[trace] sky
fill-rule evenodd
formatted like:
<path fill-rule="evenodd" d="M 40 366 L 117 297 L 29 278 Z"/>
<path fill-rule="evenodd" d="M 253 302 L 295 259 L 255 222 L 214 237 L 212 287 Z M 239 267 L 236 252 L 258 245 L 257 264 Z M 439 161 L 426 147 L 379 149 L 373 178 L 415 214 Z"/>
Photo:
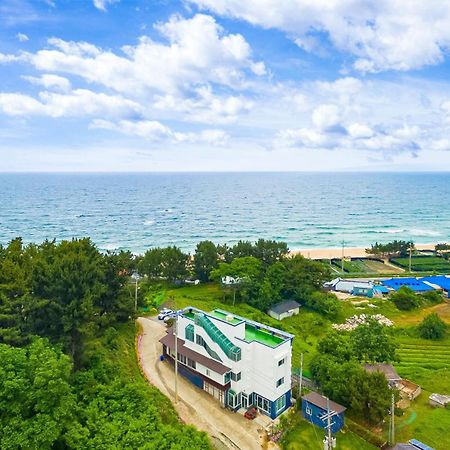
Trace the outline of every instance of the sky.
<path fill-rule="evenodd" d="M 450 165 L 450 0 L 221 0 L 0 0 L 0 171 L 311 171 L 449 171 Z"/>

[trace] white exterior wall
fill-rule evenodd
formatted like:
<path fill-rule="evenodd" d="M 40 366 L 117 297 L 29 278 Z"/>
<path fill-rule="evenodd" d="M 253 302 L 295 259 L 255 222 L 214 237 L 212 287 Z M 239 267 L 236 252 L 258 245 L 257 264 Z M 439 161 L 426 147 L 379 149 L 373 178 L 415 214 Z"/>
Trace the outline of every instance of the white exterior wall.
<path fill-rule="evenodd" d="M 235 326 L 208 315 L 208 317 L 232 343 L 241 349 L 241 360 L 236 362 L 229 359 L 218 345 L 208 335 L 205 330 L 186 317 L 179 317 L 178 329 L 180 338 L 184 340 L 186 346 L 207 357 L 211 358 L 204 348 L 196 343 L 185 339 L 185 327 L 190 324 L 194 324 L 194 334 L 202 337 L 211 349 L 217 353 L 225 366 L 230 367 L 234 374 L 241 372 L 241 381 L 231 381 L 231 387 L 235 392 L 256 393 L 273 402 L 291 388 L 291 365 L 292 351 L 291 340 L 287 339 L 277 347 L 273 348 L 256 341 L 249 343 L 244 341 L 245 333 L 245 322 Z M 206 375 L 206 369 L 197 363 L 197 370 L 206 376 L 223 384 L 225 376 L 215 375 L 221 377 L 219 381 L 214 375 L 210 370 L 210 375 Z M 277 380 L 283 377 L 285 382 L 280 386 L 276 386 Z M 278 367 L 278 362 L 284 358 L 285 363 Z"/>

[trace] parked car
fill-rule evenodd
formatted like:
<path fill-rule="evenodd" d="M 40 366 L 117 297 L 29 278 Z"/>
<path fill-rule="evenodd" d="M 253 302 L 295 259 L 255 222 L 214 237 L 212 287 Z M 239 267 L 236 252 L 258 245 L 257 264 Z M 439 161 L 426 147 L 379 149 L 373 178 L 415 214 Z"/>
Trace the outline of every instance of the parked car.
<path fill-rule="evenodd" d="M 257 414 L 257 408 L 253 406 L 249 408 L 247 408 L 249 409 L 245 412 L 244 417 L 250 420 L 256 419 L 255 418 Z"/>
<path fill-rule="evenodd" d="M 163 308 L 160 312 L 158 316 L 159 321 L 160 320 L 164 320 L 166 316 L 170 315 L 168 314 L 172 314 L 175 312 L 172 310 L 167 308 Z"/>

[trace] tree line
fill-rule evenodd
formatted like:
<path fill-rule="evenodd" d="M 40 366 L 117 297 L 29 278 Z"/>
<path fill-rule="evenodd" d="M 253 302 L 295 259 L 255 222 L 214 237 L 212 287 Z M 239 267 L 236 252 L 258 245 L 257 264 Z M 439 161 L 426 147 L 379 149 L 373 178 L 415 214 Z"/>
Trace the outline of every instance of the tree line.
<path fill-rule="evenodd" d="M 395 256 L 404 257 L 408 256 L 410 251 L 414 252 L 415 250 L 414 241 L 395 240 L 384 244 L 376 242 L 375 244 L 372 244 L 370 248 L 365 249 L 365 253 L 372 255 L 384 257 L 390 257 Z"/>
<path fill-rule="evenodd" d="M 196 278 L 203 282 L 215 281 L 221 284 L 225 299 L 247 303 L 265 312 L 271 305 L 286 299 L 294 299 L 331 317 L 335 317 L 339 313 L 340 303 L 334 295 L 320 292 L 323 282 L 330 278 L 329 267 L 323 263 L 307 259 L 299 255 L 290 255 L 287 245 L 283 242 L 261 239 L 256 242 L 240 241 L 233 246 L 217 245 L 210 241 L 199 242 L 192 256 L 184 253 L 177 247 L 155 248 L 148 250 L 143 256 L 138 258 L 136 263 L 139 271 L 151 279 L 165 279 L 173 283 L 189 277 Z M 232 277 L 237 283 L 226 284 L 221 282 L 224 277 Z"/>

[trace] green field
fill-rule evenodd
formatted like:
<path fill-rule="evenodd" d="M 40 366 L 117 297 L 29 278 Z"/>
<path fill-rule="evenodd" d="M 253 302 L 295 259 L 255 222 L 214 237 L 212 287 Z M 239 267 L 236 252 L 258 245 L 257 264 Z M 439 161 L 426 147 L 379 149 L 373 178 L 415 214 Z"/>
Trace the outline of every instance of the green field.
<path fill-rule="evenodd" d="M 417 383 L 424 389 L 431 392 L 450 393 L 450 336 L 440 341 L 431 341 L 422 339 L 403 336 L 396 339 L 399 344 L 398 354 L 401 360 L 395 366 L 400 375 Z"/>
<path fill-rule="evenodd" d="M 367 274 L 394 274 L 403 273 L 403 269 L 388 265 L 382 262 L 382 261 L 364 258 L 353 258 L 349 260 L 344 259 L 344 271 L 348 273 Z M 332 262 L 334 267 L 341 270 L 341 259 L 333 259 Z"/>
<path fill-rule="evenodd" d="M 421 272 L 429 272 L 450 273 L 450 262 L 442 257 L 432 256 L 413 256 L 411 259 L 411 267 L 412 271 Z M 409 258 L 408 257 L 404 258 L 392 258 L 391 262 L 395 264 L 400 266 L 406 270 L 410 269 L 409 268 Z"/>
<path fill-rule="evenodd" d="M 320 428 L 303 419 L 297 419 L 294 425 L 284 438 L 282 444 L 283 449 L 288 450 L 318 450 L 323 449 L 323 445 L 322 441 L 324 437 L 324 431 Z M 350 431 L 345 429 L 345 428 L 336 435 L 337 444 L 335 449 L 339 450 L 373 450 L 378 449 Z"/>

